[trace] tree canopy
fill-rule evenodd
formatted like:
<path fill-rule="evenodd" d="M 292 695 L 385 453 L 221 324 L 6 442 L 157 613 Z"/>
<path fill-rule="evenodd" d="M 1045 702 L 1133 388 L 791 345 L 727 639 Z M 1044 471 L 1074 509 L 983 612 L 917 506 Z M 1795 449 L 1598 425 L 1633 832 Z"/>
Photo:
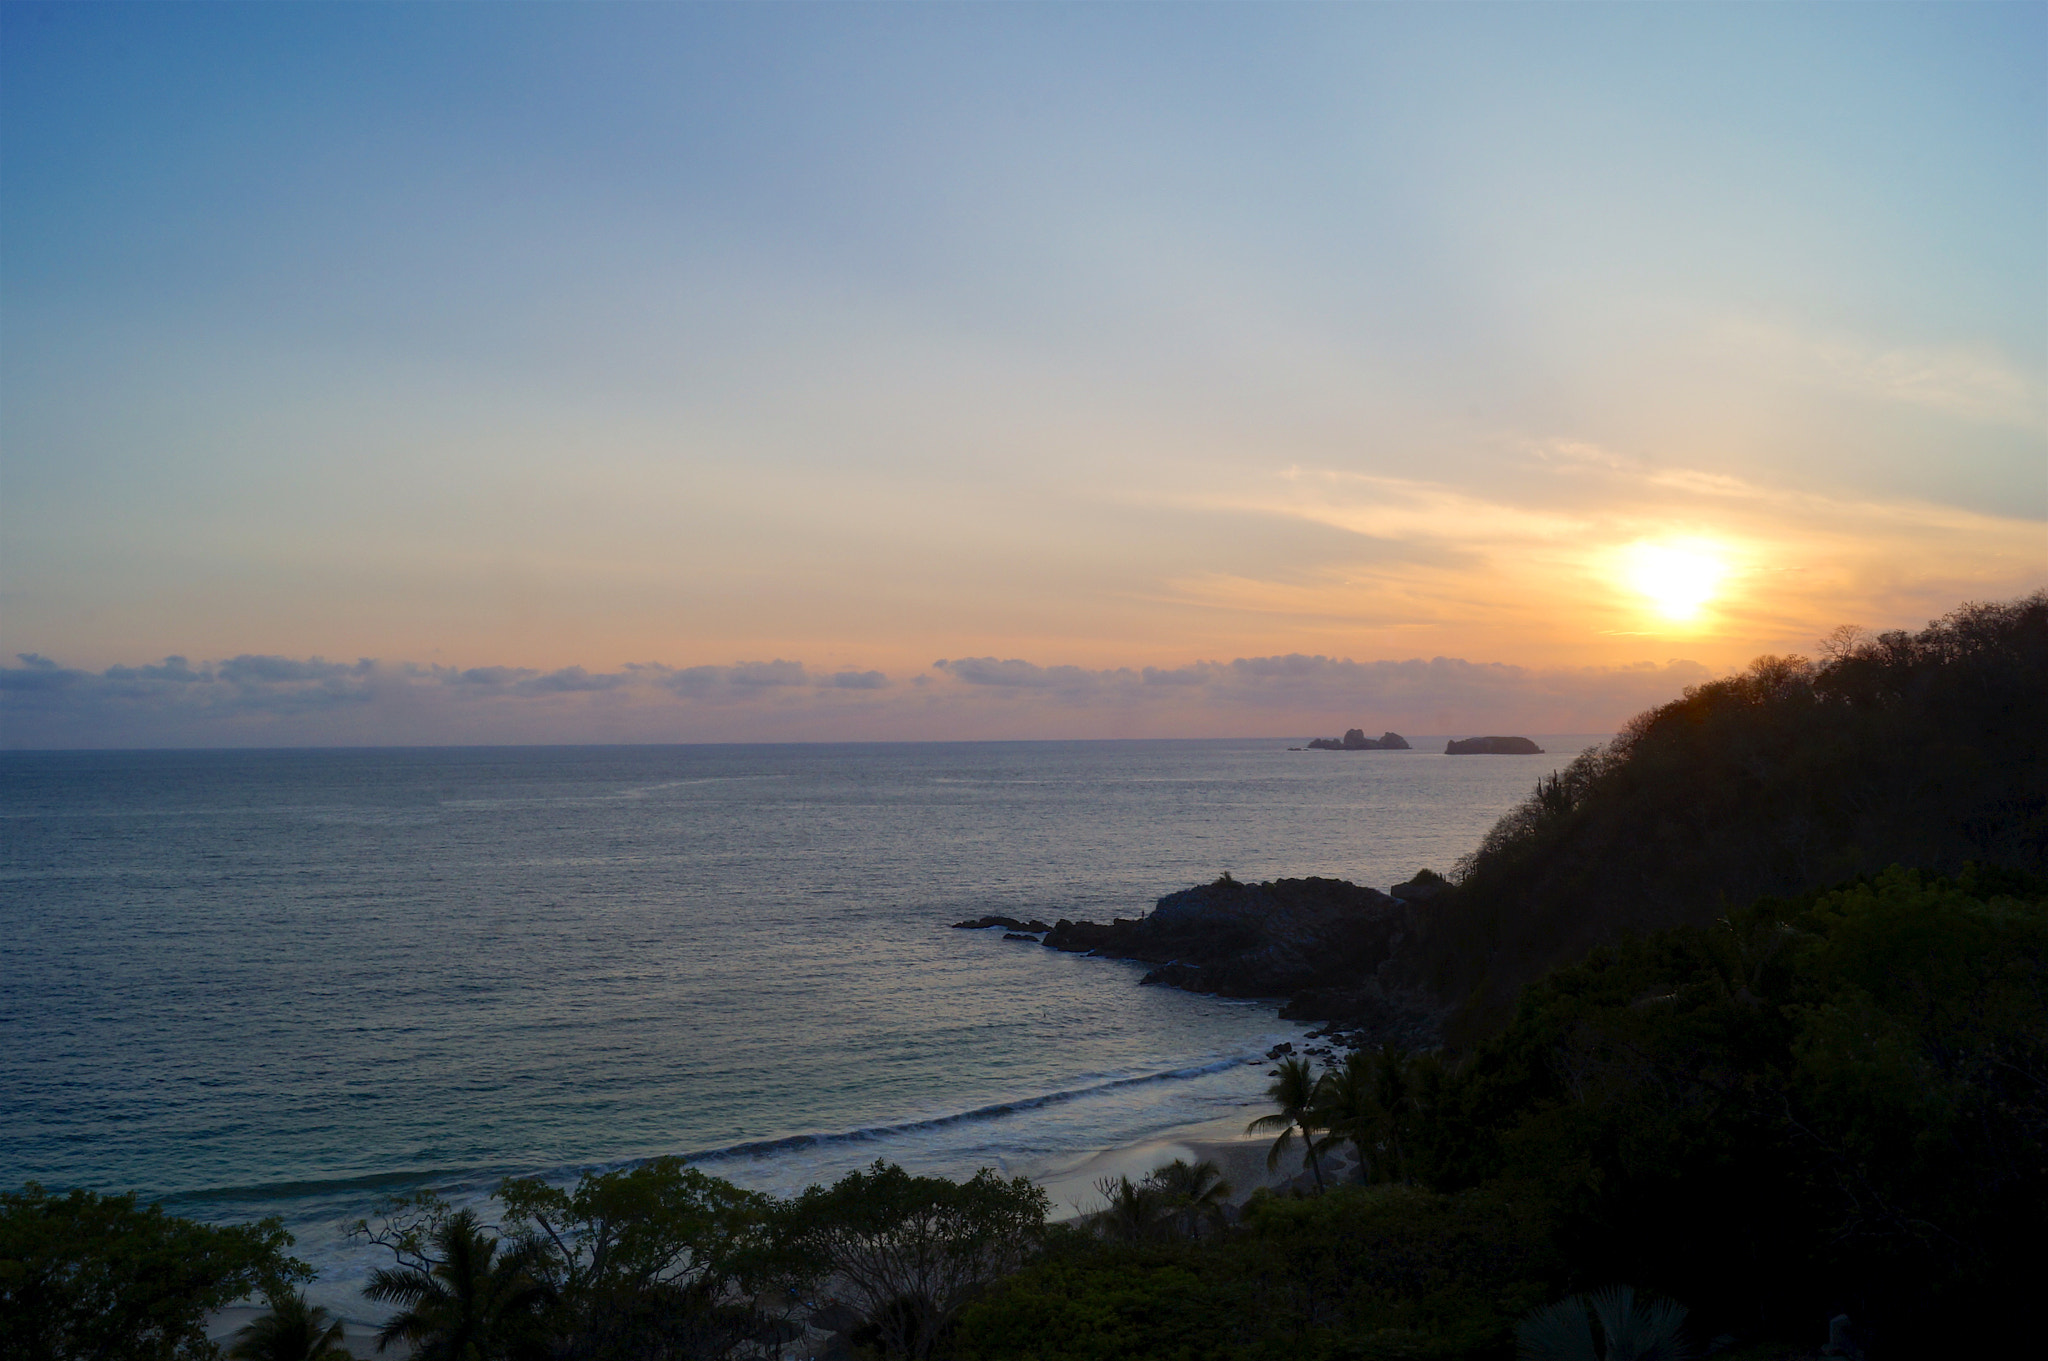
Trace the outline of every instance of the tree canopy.
<path fill-rule="evenodd" d="M 0 1192 L 0 1352 L 14 1361 L 66 1361 L 82 1357 L 117 1357 L 127 1361 L 198 1361 L 218 1354 L 204 1332 L 207 1314 L 256 1293 L 283 1294 L 312 1277 L 311 1268 L 285 1254 L 293 1240 L 275 1217 L 247 1225 L 213 1226 L 166 1214 L 160 1204 L 138 1205 L 136 1195 L 101 1195 L 78 1188 L 57 1196 L 30 1182 L 19 1192 Z"/>

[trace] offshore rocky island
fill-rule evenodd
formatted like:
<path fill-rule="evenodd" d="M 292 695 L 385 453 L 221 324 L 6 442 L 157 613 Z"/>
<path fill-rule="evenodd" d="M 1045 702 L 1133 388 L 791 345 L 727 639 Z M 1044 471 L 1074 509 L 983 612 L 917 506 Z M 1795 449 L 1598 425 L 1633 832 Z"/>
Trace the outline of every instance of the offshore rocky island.
<path fill-rule="evenodd" d="M 1464 739 L 1453 739 L 1447 742 L 1444 755 L 1541 755 L 1544 750 L 1528 737 L 1491 735 Z M 1411 743 L 1399 733 L 1387 731 L 1378 739 L 1367 738 L 1361 728 L 1351 728 L 1340 738 L 1312 738 L 1300 750 L 1361 751 L 1380 750 L 1413 750 Z"/>

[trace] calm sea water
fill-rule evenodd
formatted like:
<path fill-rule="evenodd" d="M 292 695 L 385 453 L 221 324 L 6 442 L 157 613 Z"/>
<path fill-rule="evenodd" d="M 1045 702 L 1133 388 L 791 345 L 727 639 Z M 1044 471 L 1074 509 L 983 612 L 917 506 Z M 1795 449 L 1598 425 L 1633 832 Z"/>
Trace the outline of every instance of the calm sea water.
<path fill-rule="evenodd" d="M 964 916 L 1135 917 L 1161 895 L 1229 870 L 1243 879 L 1320 873 L 1384 887 L 1425 866 L 1446 871 L 1535 781 L 1597 737 L 1542 737 L 1546 758 L 1295 752 L 1275 740 L 0 755 L 0 1183 L 142 1191 L 179 1212 L 222 1221 L 282 1213 L 323 1278 L 314 1295 L 360 1315 L 352 1290 L 371 1261 L 337 1232 L 384 1193 L 426 1185 L 475 1196 L 508 1172 L 558 1175 L 653 1155 L 688 1154 L 735 1181 L 784 1193 L 886 1156 L 916 1171 L 963 1175 L 982 1164 L 1031 1173 L 1095 1148 L 1256 1106 L 1269 1045 L 1300 1033 L 1265 1006 L 1137 986 L 1140 969 L 946 928 Z"/>

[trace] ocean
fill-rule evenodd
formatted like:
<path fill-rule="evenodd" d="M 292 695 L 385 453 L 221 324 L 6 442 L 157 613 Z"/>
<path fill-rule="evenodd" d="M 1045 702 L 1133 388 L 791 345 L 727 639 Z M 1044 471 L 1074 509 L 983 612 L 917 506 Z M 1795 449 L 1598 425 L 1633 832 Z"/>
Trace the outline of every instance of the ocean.
<path fill-rule="evenodd" d="M 1162 894 L 1216 877 L 1334 876 L 1384 888 L 1425 866 L 1445 872 L 1542 776 L 1601 736 L 1538 736 L 1548 757 L 1443 757 L 1441 738 L 1415 738 L 1416 752 L 1292 752 L 1279 740 L 0 754 L 0 1184 L 140 1192 L 174 1212 L 223 1223 L 281 1214 L 320 1275 L 314 1299 L 362 1318 L 356 1287 L 376 1259 L 339 1230 L 385 1195 L 427 1186 L 474 1200 L 508 1173 L 572 1179 L 582 1170 L 675 1153 L 742 1184 L 784 1194 L 886 1157 L 917 1173 L 964 1176 L 981 1166 L 1034 1175 L 1098 1149 L 1219 1117 L 1260 1114 L 1267 1048 L 1302 1034 L 1267 1005 L 1138 986 L 1143 969 L 947 927 L 986 913 L 1054 919 L 1137 917 Z"/>

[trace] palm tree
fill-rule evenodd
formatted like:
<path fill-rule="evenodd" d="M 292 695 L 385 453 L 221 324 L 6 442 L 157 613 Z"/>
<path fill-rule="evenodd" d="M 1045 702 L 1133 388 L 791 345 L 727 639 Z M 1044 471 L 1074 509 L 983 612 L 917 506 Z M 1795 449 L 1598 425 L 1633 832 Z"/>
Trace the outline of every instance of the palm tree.
<path fill-rule="evenodd" d="M 1095 1216 L 1096 1227 L 1106 1236 L 1127 1243 L 1136 1243 L 1152 1237 L 1159 1226 L 1163 1207 L 1160 1197 L 1148 1184 L 1134 1184 L 1128 1176 L 1114 1178 L 1104 1177 L 1095 1183 L 1097 1192 L 1105 1199 L 1105 1208 Z"/>
<path fill-rule="evenodd" d="M 1358 1153 L 1360 1181 L 1401 1181 L 1406 1168 L 1401 1141 L 1402 1119 L 1415 1104 L 1410 1057 L 1397 1045 L 1388 1041 L 1377 1052 L 1355 1051 L 1347 1055 L 1343 1066 L 1325 1074 L 1319 1109 L 1322 1126 L 1329 1132 L 1321 1144 L 1324 1149 L 1341 1140 L 1350 1142 Z"/>
<path fill-rule="evenodd" d="M 1320 1143 L 1325 1150 L 1341 1142 L 1349 1142 L 1357 1152 L 1359 1181 L 1371 1182 L 1377 1161 L 1374 1156 L 1382 1139 L 1383 1113 L 1377 1101 L 1373 1057 L 1367 1053 L 1355 1051 L 1347 1055 L 1342 1067 L 1326 1071 L 1318 1105 L 1318 1116 L 1326 1133 Z"/>
<path fill-rule="evenodd" d="M 371 1300 L 401 1306 L 378 1334 L 378 1351 L 399 1340 L 414 1344 L 416 1361 L 492 1361 L 512 1354 L 534 1336 L 536 1317 L 554 1293 L 538 1268 L 536 1244 L 524 1244 L 500 1252 L 500 1243 L 479 1225 L 473 1212 L 465 1210 L 451 1216 L 431 1232 L 426 1265 L 412 1263 L 376 1271 L 362 1293 Z"/>
<path fill-rule="evenodd" d="M 1155 1169 L 1145 1178 L 1144 1185 L 1160 1197 L 1177 1227 L 1186 1237 L 1198 1237 L 1204 1224 L 1220 1223 L 1232 1189 L 1213 1160 L 1200 1160 L 1193 1164 L 1178 1159 Z"/>
<path fill-rule="evenodd" d="M 344 1344 L 344 1325 L 324 1308 L 311 1305 L 303 1294 L 272 1294 L 268 1299 L 269 1310 L 238 1331 L 227 1354 L 231 1361 L 352 1361 L 352 1354 Z"/>
<path fill-rule="evenodd" d="M 1321 1125 L 1317 1109 L 1324 1081 L 1315 1075 L 1306 1057 L 1291 1057 L 1282 1059 L 1266 1095 L 1279 1109 L 1248 1123 L 1247 1134 L 1275 1128 L 1281 1130 L 1268 1153 L 1268 1171 L 1277 1168 L 1298 1130 L 1305 1147 L 1305 1158 L 1313 1172 L 1319 1195 L 1325 1188 L 1313 1133 Z"/>

